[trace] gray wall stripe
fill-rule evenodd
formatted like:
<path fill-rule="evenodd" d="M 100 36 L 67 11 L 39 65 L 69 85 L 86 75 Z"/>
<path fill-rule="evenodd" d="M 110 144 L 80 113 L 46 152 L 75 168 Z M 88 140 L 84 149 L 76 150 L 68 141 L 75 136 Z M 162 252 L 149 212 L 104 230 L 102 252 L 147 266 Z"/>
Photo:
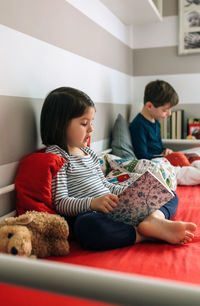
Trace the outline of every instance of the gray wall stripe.
<path fill-rule="evenodd" d="M 36 150 L 36 149 L 41 148 L 40 132 L 39 125 L 41 108 L 43 103 L 43 99 L 34 99 L 9 96 L 0 96 L 0 137 L 1 141 L 0 160 L 0 165 L 6 164 L 20 160 L 25 155 Z M 118 113 L 121 113 L 126 119 L 128 116 L 130 105 L 103 103 L 96 103 L 96 114 L 94 122 L 94 131 L 92 134 L 92 142 L 102 140 L 110 137 L 111 132 Z"/>
<path fill-rule="evenodd" d="M 163 0 L 163 15 L 164 17 L 178 15 L 178 0 Z"/>
<path fill-rule="evenodd" d="M 123 115 L 128 121 L 129 119 L 131 105 L 127 104 L 119 104 L 101 103 L 97 103 L 96 106 L 96 113 L 94 123 L 94 130 L 92 136 L 92 141 L 96 141 L 108 138 L 110 138 L 112 129 L 115 121 L 119 113 Z"/>
<path fill-rule="evenodd" d="M 0 160 L 0 165 L 1 165 L 20 160 L 24 155 L 29 153 L 35 150 L 39 141 L 38 120 L 37 112 L 38 114 L 41 108 L 42 102 L 38 99 L 31 99 L 20 97 L 0 96 L 0 137 L 1 141 Z"/>
<path fill-rule="evenodd" d="M 173 46 L 171 47 L 148 48 L 144 49 L 136 49 L 133 51 L 134 67 L 134 76 L 142 76 L 166 74 L 174 74 L 195 73 L 200 73 L 200 54 L 196 54 L 191 56 L 186 55 L 178 56 L 178 46 Z"/>
<path fill-rule="evenodd" d="M 11 0 L 0 0 L 0 20 L 2 24 L 51 44 L 89 59 L 132 76 L 133 69 L 132 64 L 132 49 L 120 41 L 87 17 L 64 0 L 19 0 L 15 1 Z"/>

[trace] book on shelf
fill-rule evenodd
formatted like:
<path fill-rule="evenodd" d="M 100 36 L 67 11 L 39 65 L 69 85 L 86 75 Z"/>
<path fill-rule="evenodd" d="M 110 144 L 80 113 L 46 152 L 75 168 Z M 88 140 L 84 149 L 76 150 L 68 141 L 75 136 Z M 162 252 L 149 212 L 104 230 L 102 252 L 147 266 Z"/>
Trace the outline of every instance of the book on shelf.
<path fill-rule="evenodd" d="M 154 211 L 158 209 L 165 204 L 174 197 L 174 195 L 170 188 L 166 184 L 160 172 L 153 174 L 148 170 L 141 175 L 131 184 L 126 188 L 118 195 L 119 201 L 117 207 L 111 212 L 107 215 L 115 221 L 117 221 L 136 226 Z"/>
<path fill-rule="evenodd" d="M 167 116 L 163 121 L 163 136 L 166 140 L 167 136 Z"/>
<path fill-rule="evenodd" d="M 164 130 L 163 132 L 164 128 L 164 120 L 160 120 L 160 128 L 161 136 L 162 140 L 164 137 Z"/>
<path fill-rule="evenodd" d="M 184 138 L 184 110 L 180 109 L 175 112 L 177 113 L 176 120 L 176 133 L 177 139 L 181 139 Z"/>
<path fill-rule="evenodd" d="M 189 118 L 188 119 L 188 124 L 195 124 L 198 123 L 196 124 L 200 123 L 200 118 L 195 118 L 191 117 Z"/>
<path fill-rule="evenodd" d="M 160 121 L 161 133 L 161 138 L 167 139 L 171 139 L 172 135 L 171 134 L 171 116 L 169 116 Z"/>
<path fill-rule="evenodd" d="M 176 139 L 177 137 L 177 127 L 176 123 L 177 117 L 177 113 L 178 112 L 174 111 L 172 113 L 172 128 L 171 126 L 172 132 L 172 139 Z"/>
<path fill-rule="evenodd" d="M 172 131 L 171 127 L 172 121 L 171 123 L 172 119 L 172 116 L 169 116 L 166 118 L 167 122 L 167 139 L 171 139 L 172 137 Z"/>
<path fill-rule="evenodd" d="M 176 110 L 174 110 L 171 115 L 160 121 L 161 127 L 161 138 L 166 139 L 182 139 L 185 137 L 184 118 L 184 110 L 180 109 Z"/>
<path fill-rule="evenodd" d="M 167 138 L 167 116 L 163 121 L 163 132 L 164 138 Z"/>

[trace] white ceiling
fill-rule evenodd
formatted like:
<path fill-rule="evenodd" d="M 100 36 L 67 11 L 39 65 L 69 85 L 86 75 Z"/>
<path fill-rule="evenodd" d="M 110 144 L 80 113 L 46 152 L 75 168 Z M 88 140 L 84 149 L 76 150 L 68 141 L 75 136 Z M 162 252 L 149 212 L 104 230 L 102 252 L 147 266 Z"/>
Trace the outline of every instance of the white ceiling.
<path fill-rule="evenodd" d="M 162 18 L 158 12 L 152 0 L 100 0 L 107 8 L 121 20 L 124 24 L 129 25 L 143 24 L 153 22 L 157 22 L 162 20 Z"/>

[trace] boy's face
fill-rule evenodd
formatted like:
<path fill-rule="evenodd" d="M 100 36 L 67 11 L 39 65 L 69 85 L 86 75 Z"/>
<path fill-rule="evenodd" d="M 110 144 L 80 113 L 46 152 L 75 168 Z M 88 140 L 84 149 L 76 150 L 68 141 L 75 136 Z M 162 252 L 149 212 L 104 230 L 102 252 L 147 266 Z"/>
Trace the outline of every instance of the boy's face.
<path fill-rule="evenodd" d="M 167 103 L 162 106 L 156 108 L 151 102 L 146 102 L 150 104 L 148 104 L 148 109 L 150 114 L 153 119 L 157 120 L 161 120 L 171 115 L 171 107 L 170 103 Z"/>

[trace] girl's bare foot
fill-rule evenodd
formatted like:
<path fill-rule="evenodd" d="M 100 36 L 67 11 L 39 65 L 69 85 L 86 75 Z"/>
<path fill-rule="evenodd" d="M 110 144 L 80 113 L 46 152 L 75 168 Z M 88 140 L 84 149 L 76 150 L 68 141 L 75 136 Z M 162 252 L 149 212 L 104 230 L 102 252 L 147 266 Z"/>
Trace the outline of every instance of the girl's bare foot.
<path fill-rule="evenodd" d="M 184 244 L 191 241 L 194 236 L 194 234 L 190 231 L 195 231 L 197 226 L 193 223 L 191 222 L 175 221 L 168 220 L 153 213 L 140 223 L 137 228 L 136 243 L 139 242 L 146 240 L 149 240 L 150 237 L 165 241 L 172 244 Z"/>

